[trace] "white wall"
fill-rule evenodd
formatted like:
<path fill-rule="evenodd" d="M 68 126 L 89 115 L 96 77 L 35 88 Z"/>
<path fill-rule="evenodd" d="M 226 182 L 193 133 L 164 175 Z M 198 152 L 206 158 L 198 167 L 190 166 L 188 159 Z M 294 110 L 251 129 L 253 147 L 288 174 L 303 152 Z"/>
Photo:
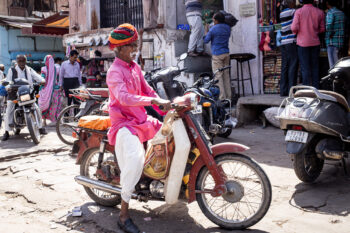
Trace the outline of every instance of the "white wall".
<path fill-rule="evenodd" d="M 259 51 L 258 47 L 260 40 L 258 33 L 258 0 L 224 0 L 226 9 L 225 10 L 233 14 L 239 21 L 233 29 L 230 41 L 230 53 L 251 53 L 255 55 L 256 59 L 250 61 L 250 64 L 253 82 L 254 92 L 257 93 L 262 93 L 262 72 L 260 51 Z M 248 3 L 256 3 L 256 15 L 248 17 L 241 17 L 239 12 L 239 8 L 240 4 L 245 4 Z M 245 93 L 250 95 L 251 93 L 250 82 L 245 80 Z M 236 62 L 232 59 L 232 78 L 236 78 Z M 244 63 L 243 67 L 244 73 L 244 78 L 249 78 L 248 66 Z M 233 83 L 235 87 L 238 85 L 236 81 Z"/>

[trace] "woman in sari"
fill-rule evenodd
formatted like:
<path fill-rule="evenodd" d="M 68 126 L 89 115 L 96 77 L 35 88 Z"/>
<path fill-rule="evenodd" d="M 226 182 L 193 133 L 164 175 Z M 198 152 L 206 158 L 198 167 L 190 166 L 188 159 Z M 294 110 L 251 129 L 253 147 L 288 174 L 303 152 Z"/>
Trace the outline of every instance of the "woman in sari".
<path fill-rule="evenodd" d="M 41 75 L 46 79 L 46 83 L 43 89 L 39 91 L 40 96 L 38 101 L 40 109 L 41 109 L 44 122 L 44 125 L 46 125 L 46 119 L 49 119 L 52 123 L 56 123 L 59 114 L 62 109 L 62 96 L 63 94 L 60 88 L 59 83 L 59 79 L 58 77 L 59 71 L 55 65 L 53 57 L 51 55 L 47 55 L 44 60 L 45 66 L 41 70 Z"/>

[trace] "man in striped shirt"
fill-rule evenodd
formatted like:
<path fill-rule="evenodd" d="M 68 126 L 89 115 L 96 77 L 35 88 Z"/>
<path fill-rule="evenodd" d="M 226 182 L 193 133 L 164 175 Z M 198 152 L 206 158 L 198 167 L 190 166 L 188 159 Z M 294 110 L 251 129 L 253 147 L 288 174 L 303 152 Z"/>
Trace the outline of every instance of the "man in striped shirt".
<path fill-rule="evenodd" d="M 186 17 L 191 30 L 188 47 L 188 55 L 190 56 L 194 56 L 203 55 L 204 53 L 204 27 L 202 21 L 202 5 L 201 0 L 185 0 L 186 12 Z"/>
<path fill-rule="evenodd" d="M 338 58 L 338 54 L 339 50 L 343 47 L 344 43 L 345 29 L 345 16 L 343 12 L 336 8 L 337 0 L 327 0 L 326 2 L 328 10 L 326 17 L 326 34 L 325 38 L 327 49 L 329 63 L 330 69 L 337 62 Z"/>
<path fill-rule="evenodd" d="M 298 58 L 296 40 L 296 35 L 291 31 L 291 27 L 295 11 L 294 6 L 295 8 L 295 0 L 285 0 L 285 9 L 280 13 L 280 17 L 282 28 L 281 32 L 282 36 L 281 41 L 282 63 L 281 77 L 280 84 L 280 96 L 287 96 L 289 91 L 292 86 L 296 85 L 297 74 L 298 62 Z"/>

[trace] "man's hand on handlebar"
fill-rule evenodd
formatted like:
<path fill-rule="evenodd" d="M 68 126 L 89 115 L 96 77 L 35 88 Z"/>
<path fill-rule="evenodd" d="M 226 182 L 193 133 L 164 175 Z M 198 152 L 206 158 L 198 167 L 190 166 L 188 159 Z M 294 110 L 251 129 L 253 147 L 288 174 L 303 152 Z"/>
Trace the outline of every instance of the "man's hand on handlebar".
<path fill-rule="evenodd" d="M 154 98 L 151 102 L 151 103 L 161 107 L 162 110 L 165 111 L 169 111 L 171 108 L 171 102 L 169 100 L 165 100 L 160 98 Z"/>

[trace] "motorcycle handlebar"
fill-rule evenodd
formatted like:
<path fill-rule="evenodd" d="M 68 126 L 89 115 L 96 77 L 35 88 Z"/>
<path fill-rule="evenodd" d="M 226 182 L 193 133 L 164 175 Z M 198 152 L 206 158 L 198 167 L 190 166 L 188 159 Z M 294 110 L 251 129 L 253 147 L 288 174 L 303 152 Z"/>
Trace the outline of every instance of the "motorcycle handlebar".
<path fill-rule="evenodd" d="M 171 103 L 171 108 L 176 108 L 180 105 L 177 104 Z M 164 110 L 164 106 L 162 105 L 160 105 L 159 108 L 160 110 Z"/>
<path fill-rule="evenodd" d="M 180 69 L 179 72 L 182 72 L 188 70 L 187 68 L 182 68 L 184 69 Z"/>

